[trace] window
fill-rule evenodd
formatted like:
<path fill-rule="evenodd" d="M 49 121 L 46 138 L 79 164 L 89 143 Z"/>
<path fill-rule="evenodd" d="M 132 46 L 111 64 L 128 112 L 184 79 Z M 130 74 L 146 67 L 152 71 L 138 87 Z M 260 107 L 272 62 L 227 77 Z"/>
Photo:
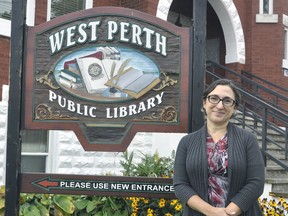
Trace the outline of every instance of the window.
<path fill-rule="evenodd" d="M 284 76 L 288 77 L 288 16 L 284 14 L 283 15 L 284 34 L 284 53 L 282 62 L 282 66 L 284 74 Z"/>
<path fill-rule="evenodd" d="M 288 28 L 285 28 L 284 31 L 284 59 L 288 60 Z"/>
<path fill-rule="evenodd" d="M 64 15 L 68 13 L 79 11 L 85 9 L 92 8 L 93 6 L 93 0 L 48 0 L 47 3 L 48 7 L 47 8 L 47 21 L 60 16 Z"/>
<path fill-rule="evenodd" d="M 256 22 L 259 23 L 278 23 L 278 16 L 277 14 L 273 14 L 273 0 L 259 0 L 259 14 L 256 14 Z"/>
<path fill-rule="evenodd" d="M 263 0 L 262 3 L 262 14 L 272 14 L 273 13 L 272 8 L 270 4 L 272 1 L 270 0 Z M 260 11 L 261 13 L 261 10 Z"/>
<path fill-rule="evenodd" d="M 24 172 L 42 172 L 42 173 L 46 172 L 47 168 L 46 167 L 48 155 L 49 146 L 48 145 L 48 131 L 40 130 L 24 130 L 21 135 L 22 139 L 22 144 L 21 165 L 21 171 Z"/>
<path fill-rule="evenodd" d="M 12 4 L 12 0 L 0 0 L 0 18 L 8 20 L 11 20 L 11 16 Z"/>

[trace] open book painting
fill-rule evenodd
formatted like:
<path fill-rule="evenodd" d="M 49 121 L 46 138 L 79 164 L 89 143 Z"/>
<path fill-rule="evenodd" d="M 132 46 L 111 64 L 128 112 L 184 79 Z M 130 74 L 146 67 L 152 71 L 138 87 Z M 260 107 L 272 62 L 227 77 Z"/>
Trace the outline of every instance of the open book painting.
<path fill-rule="evenodd" d="M 117 98 L 139 98 L 148 92 L 160 83 L 159 75 L 160 73 L 154 62 L 146 56 L 129 48 L 107 47 L 102 46 L 100 47 L 95 47 L 93 52 L 84 50 L 81 50 L 72 54 L 64 59 L 57 67 L 61 69 L 58 75 L 58 80 L 59 84 L 68 88 L 74 89 L 74 95 L 81 91 L 81 97 L 83 97 L 83 90 L 86 90 L 87 97 L 91 98 L 91 95 L 95 95 L 95 98 L 104 97 Z"/>

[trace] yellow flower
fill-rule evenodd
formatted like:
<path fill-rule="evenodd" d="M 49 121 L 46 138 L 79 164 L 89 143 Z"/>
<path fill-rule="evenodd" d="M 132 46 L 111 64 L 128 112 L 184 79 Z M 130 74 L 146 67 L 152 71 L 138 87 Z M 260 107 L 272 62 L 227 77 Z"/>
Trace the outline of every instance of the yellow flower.
<path fill-rule="evenodd" d="M 165 216 L 174 216 L 172 214 L 168 213 L 166 213 Z"/>
<path fill-rule="evenodd" d="M 275 200 L 273 200 L 269 202 L 270 206 L 275 207 L 276 207 L 277 204 Z"/>
<path fill-rule="evenodd" d="M 133 213 L 129 216 L 137 216 L 137 213 Z"/>
<path fill-rule="evenodd" d="M 181 211 L 182 207 L 182 204 L 178 203 L 175 207 L 176 212 L 177 211 Z"/>
<path fill-rule="evenodd" d="M 134 207 L 132 211 L 134 211 L 132 212 L 136 214 L 138 212 L 138 208 L 136 207 Z"/>
<path fill-rule="evenodd" d="M 150 208 L 148 208 L 147 211 L 148 214 L 153 214 L 154 210 Z"/>
<path fill-rule="evenodd" d="M 285 202 L 285 199 L 282 197 L 280 197 L 279 200 L 282 204 L 283 203 Z"/>
<path fill-rule="evenodd" d="M 165 206 L 165 201 L 159 201 L 158 205 L 160 208 L 164 208 Z"/>
<path fill-rule="evenodd" d="M 170 205 L 173 206 L 177 204 L 178 202 L 178 200 L 176 199 L 174 199 L 170 201 Z"/>
<path fill-rule="evenodd" d="M 145 198 L 142 199 L 145 204 L 148 204 L 149 203 L 149 199 Z"/>
<path fill-rule="evenodd" d="M 134 202 L 136 201 L 132 202 L 131 206 L 133 207 L 137 207 L 138 206 L 138 202 Z"/>

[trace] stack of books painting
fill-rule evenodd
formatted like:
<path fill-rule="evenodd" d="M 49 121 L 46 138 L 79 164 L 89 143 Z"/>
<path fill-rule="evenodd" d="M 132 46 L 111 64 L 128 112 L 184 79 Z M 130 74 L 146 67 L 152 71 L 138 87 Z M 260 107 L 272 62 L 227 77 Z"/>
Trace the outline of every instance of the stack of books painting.
<path fill-rule="evenodd" d="M 104 46 L 100 47 L 94 48 L 93 52 L 85 50 L 82 50 L 75 52 L 58 63 L 57 68 L 59 68 L 56 78 L 61 87 L 77 95 L 78 94 L 85 97 L 86 94 L 88 98 L 94 97 L 127 98 L 133 98 L 137 99 L 144 95 L 160 83 L 160 73 L 158 68 L 154 62 L 146 56 L 133 50 L 126 48 L 121 48 Z"/>

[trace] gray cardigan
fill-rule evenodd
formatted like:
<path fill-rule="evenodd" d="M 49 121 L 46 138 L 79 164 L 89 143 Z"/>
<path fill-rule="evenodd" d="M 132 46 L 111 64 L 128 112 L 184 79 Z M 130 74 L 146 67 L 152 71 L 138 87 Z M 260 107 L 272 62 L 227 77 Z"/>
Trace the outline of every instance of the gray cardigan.
<path fill-rule="evenodd" d="M 239 206 L 244 213 L 241 215 L 250 216 L 259 216 L 263 215 L 259 207 L 257 198 L 262 195 L 264 186 L 264 175 L 265 171 L 263 159 L 256 137 L 251 133 L 234 125 L 229 122 L 228 127 L 228 189 L 229 187 L 226 206 L 231 202 L 233 202 Z M 173 183 L 176 195 L 184 205 L 184 209 L 183 216 L 201 216 L 202 214 L 191 209 L 186 203 L 191 196 L 198 194 L 203 200 L 208 201 L 208 173 L 206 147 L 206 143 L 207 127 L 205 126 L 197 131 L 187 135 L 182 138 L 178 146 L 175 159 Z"/>

